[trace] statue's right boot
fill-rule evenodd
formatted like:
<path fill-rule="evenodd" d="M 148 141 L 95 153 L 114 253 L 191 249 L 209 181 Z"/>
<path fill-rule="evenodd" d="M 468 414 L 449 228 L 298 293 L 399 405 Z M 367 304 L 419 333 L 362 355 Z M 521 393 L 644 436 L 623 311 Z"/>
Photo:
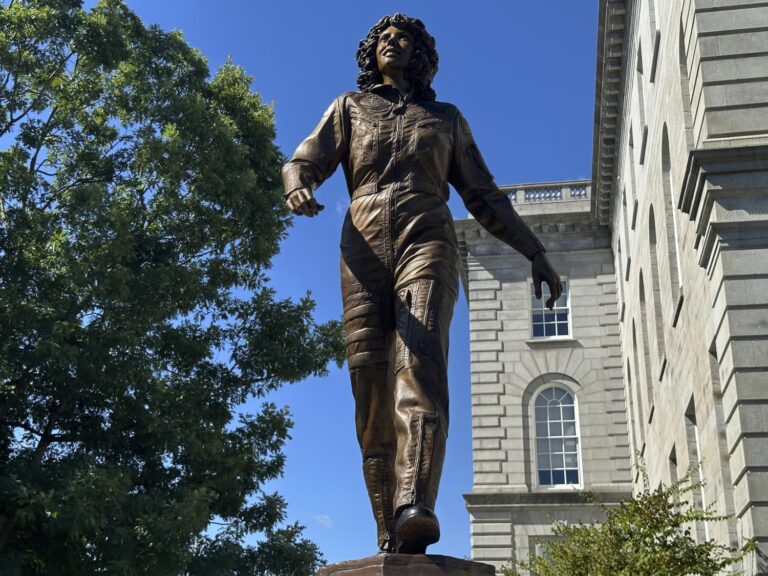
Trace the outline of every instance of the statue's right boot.
<path fill-rule="evenodd" d="M 380 553 L 395 552 L 396 542 L 394 531 L 394 497 L 396 482 L 393 472 L 393 464 L 396 446 L 393 418 L 392 397 L 387 363 L 378 363 L 349 370 L 355 399 L 356 423 L 357 435 L 363 458 L 363 474 L 377 528 L 377 544 Z"/>
<path fill-rule="evenodd" d="M 396 551 L 395 524 L 393 505 L 394 488 L 388 455 L 368 457 L 364 459 L 363 468 L 365 481 L 377 529 L 377 541 L 380 553 L 390 553 Z"/>

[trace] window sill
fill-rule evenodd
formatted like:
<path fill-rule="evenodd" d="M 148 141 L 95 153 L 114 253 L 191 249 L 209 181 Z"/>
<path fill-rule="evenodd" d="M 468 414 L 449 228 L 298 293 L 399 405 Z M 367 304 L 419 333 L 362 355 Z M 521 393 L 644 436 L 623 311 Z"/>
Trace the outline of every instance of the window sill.
<path fill-rule="evenodd" d="M 578 339 L 568 336 L 564 336 L 560 337 L 552 337 L 532 338 L 525 341 L 527 345 L 535 347 L 544 347 L 549 346 L 558 347 L 556 346 L 565 347 L 578 345 Z"/>
<path fill-rule="evenodd" d="M 536 491 L 540 493 L 557 492 L 555 493 L 569 492 L 580 491 L 584 490 L 582 484 L 563 484 L 561 485 L 540 485 L 536 486 Z"/>

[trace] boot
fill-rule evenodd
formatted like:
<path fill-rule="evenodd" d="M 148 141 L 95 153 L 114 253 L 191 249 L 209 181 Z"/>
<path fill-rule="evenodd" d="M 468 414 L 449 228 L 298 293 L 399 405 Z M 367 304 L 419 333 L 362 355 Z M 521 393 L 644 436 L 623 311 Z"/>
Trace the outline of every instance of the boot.
<path fill-rule="evenodd" d="M 397 552 L 407 554 L 424 554 L 428 545 L 436 543 L 440 536 L 440 529 L 438 519 L 432 510 L 424 506 L 414 505 L 401 509 L 397 516 L 395 528 L 398 545 Z"/>
<path fill-rule="evenodd" d="M 393 500 L 393 490 L 389 468 L 388 458 L 384 456 L 375 456 L 364 459 L 363 467 L 364 477 L 377 527 L 377 541 L 380 553 L 388 553 L 395 552 L 395 540 Z"/>
<path fill-rule="evenodd" d="M 395 531 L 397 538 L 397 551 L 401 553 L 422 554 L 426 552 L 427 546 L 439 541 L 440 529 L 434 509 L 445 450 L 445 435 L 436 413 L 417 411 L 409 412 L 408 423 L 408 438 L 398 459 L 398 470 L 399 482 L 396 502 L 397 508 Z"/>

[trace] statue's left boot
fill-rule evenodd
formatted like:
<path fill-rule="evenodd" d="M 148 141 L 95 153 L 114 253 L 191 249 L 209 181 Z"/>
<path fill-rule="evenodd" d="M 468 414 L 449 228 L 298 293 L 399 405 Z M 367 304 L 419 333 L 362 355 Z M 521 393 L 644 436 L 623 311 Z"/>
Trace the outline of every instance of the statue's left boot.
<path fill-rule="evenodd" d="M 396 336 L 394 348 L 394 414 L 397 448 L 394 471 L 398 483 L 395 497 L 397 549 L 402 553 L 424 553 L 429 545 L 439 541 L 440 527 L 434 511 L 445 452 L 448 423 L 448 394 L 447 371 L 448 329 L 455 299 L 453 281 L 445 282 L 432 278 L 416 278 L 400 286 L 395 304 Z"/>
<path fill-rule="evenodd" d="M 417 554 L 424 554 L 428 546 L 437 542 L 440 536 L 440 526 L 434 510 L 445 451 L 445 436 L 436 413 L 411 411 L 409 421 L 407 441 L 397 460 L 398 483 L 395 531 L 397 539 L 397 549 L 398 553 Z"/>
<path fill-rule="evenodd" d="M 395 531 L 398 545 L 397 552 L 407 554 L 425 554 L 428 546 L 440 540 L 440 528 L 438 520 L 434 512 L 429 508 L 419 505 L 405 507 L 399 512 L 395 526 Z"/>

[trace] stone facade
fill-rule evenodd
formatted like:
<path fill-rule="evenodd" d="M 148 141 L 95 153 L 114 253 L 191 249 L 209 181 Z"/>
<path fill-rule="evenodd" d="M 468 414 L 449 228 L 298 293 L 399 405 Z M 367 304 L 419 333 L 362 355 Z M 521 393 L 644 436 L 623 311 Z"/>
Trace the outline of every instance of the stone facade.
<path fill-rule="evenodd" d="M 536 338 L 532 330 L 531 264 L 514 250 L 494 239 L 473 220 L 457 221 L 464 267 L 463 280 L 470 309 L 470 331 L 474 467 L 472 492 L 464 496 L 471 516 L 472 558 L 500 566 L 513 558 L 525 560 L 541 541 L 549 537 L 552 520 L 591 521 L 599 518 L 599 511 L 578 493 L 586 489 L 608 504 L 631 494 L 631 475 L 616 299 L 616 285 L 609 227 L 597 223 L 591 214 L 590 181 L 577 181 L 505 188 L 517 209 L 547 247 L 549 257 L 567 283 L 570 303 L 567 336 Z M 540 391 L 554 386 L 574 396 L 578 436 L 579 478 L 575 484 L 542 485 L 538 476 L 534 405 Z"/>
<path fill-rule="evenodd" d="M 735 546 L 755 537 L 759 550 L 740 567 L 747 574 L 768 574 L 768 30 L 768 3 L 755 0 L 600 0 L 593 167 L 589 199 L 573 198 L 566 191 L 584 184 L 566 183 L 509 188 L 523 216 L 538 230 L 556 267 L 572 284 L 572 340 L 535 341 L 531 336 L 529 267 L 523 259 L 485 234 L 472 220 L 459 222 L 470 311 L 473 405 L 474 486 L 466 498 L 471 517 L 473 557 L 499 563 L 512 556 L 523 558 L 545 534 L 550 519 L 591 515 L 565 488 L 537 487 L 531 443 L 530 396 L 547 382 L 558 382 L 574 393 L 579 415 L 582 475 L 578 489 L 589 488 L 609 499 L 640 487 L 630 465 L 642 454 L 652 486 L 673 481 L 689 471 L 705 485 L 695 495 L 698 502 L 732 518 L 726 522 L 696 525 L 696 536 Z M 561 194 L 534 196 L 533 189 L 562 189 Z"/>
<path fill-rule="evenodd" d="M 766 3 L 743 0 L 642 0 L 637 2 L 601 1 L 601 39 L 597 63 L 603 77 L 597 96 L 593 171 L 595 219 L 610 226 L 617 278 L 625 388 L 628 401 L 632 453 L 643 454 L 652 484 L 674 480 L 692 468 L 694 479 L 706 482 L 696 499 L 718 513 L 732 515 L 732 521 L 697 526 L 698 537 L 736 545 L 754 536 L 762 549 L 743 567 L 747 574 L 768 574 L 765 554 L 768 543 L 768 228 L 768 18 Z"/>

